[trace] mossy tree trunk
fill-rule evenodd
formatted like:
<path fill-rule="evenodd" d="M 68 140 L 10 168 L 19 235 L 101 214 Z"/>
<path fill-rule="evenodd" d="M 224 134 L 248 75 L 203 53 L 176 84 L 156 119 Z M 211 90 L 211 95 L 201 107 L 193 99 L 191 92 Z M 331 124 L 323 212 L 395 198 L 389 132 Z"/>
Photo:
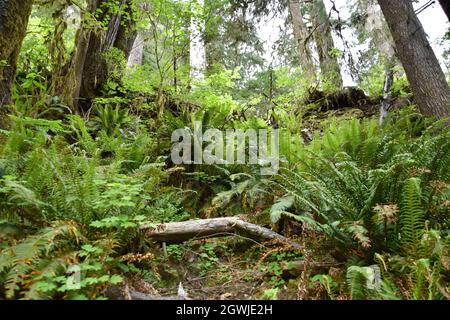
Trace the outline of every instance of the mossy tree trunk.
<path fill-rule="evenodd" d="M 290 16 L 291 15 L 294 34 L 294 38 L 297 44 L 298 49 L 299 53 L 300 65 L 302 67 L 303 71 L 308 78 L 312 80 L 316 79 L 315 69 L 310 48 L 309 47 L 308 35 L 309 33 L 302 14 L 301 9 L 301 4 L 300 0 L 289 0 L 288 4 Z"/>
<path fill-rule="evenodd" d="M 450 116 L 450 89 L 436 56 L 428 40 L 422 25 L 415 13 L 412 3 L 408 0 L 377 0 L 380 6 L 393 36 L 398 57 L 403 65 L 415 99 L 421 111 L 425 115 L 433 115 L 439 118 L 446 118 Z"/>
<path fill-rule="evenodd" d="M 92 99 L 99 95 L 109 77 L 108 65 L 104 55 L 113 48 L 117 48 L 123 53 L 123 57 L 126 61 L 130 54 L 137 33 L 134 27 L 133 12 L 133 0 L 97 0 L 97 8 L 101 12 L 97 17 L 98 21 L 107 26 L 106 31 L 100 30 L 90 31 L 84 64 L 80 82 L 80 97 L 88 102 Z M 116 10 L 111 11 L 111 3 L 115 6 Z M 86 103 L 85 106 L 90 106 Z M 82 109 L 86 110 L 86 107 Z"/>
<path fill-rule="evenodd" d="M 343 84 L 340 67 L 337 56 L 334 54 L 333 50 L 335 47 L 333 39 L 330 20 L 323 0 L 312 0 L 312 16 L 314 31 L 314 37 L 316 44 L 322 75 L 329 82 L 337 89 L 342 88 Z"/>
<path fill-rule="evenodd" d="M 134 0 L 91 0 L 88 5 L 88 9 L 84 14 L 82 26 L 77 34 L 76 47 L 69 66 L 66 68 L 67 76 L 67 85 L 61 89 L 61 94 L 63 101 L 79 112 L 84 113 L 90 109 L 91 105 L 91 100 L 99 95 L 110 75 L 109 67 L 105 58 L 105 54 L 112 48 L 116 48 L 122 53 L 125 64 L 131 52 L 137 35 L 135 13 L 135 7 Z M 91 27 L 93 23 L 96 27 Z"/>
<path fill-rule="evenodd" d="M 4 113 L 4 107 L 11 102 L 11 98 L 12 86 L 15 78 L 17 67 L 17 62 L 23 40 L 26 34 L 29 17 L 31 13 L 33 0 L 1 0 L 0 3 L 0 109 L 1 113 Z"/>

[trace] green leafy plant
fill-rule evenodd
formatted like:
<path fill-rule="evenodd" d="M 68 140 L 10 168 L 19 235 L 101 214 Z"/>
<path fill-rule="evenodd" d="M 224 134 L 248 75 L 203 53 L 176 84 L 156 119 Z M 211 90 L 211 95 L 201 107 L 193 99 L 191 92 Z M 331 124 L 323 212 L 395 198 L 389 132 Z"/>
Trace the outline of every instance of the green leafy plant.
<path fill-rule="evenodd" d="M 0 258 L 0 276 L 3 280 L 5 298 L 44 299 L 56 298 L 77 299 L 100 298 L 98 294 L 106 284 L 116 284 L 122 281 L 122 277 L 111 273 L 115 261 L 111 257 L 117 244 L 114 239 L 99 240 L 90 244 L 80 230 L 77 224 L 70 222 L 55 222 L 52 226 L 41 230 L 37 233 L 29 236 L 16 244 L 1 251 Z"/>
<path fill-rule="evenodd" d="M 103 106 L 98 105 L 95 109 L 96 116 L 93 121 L 100 123 L 102 129 L 106 131 L 109 136 L 120 133 L 120 131 L 125 125 L 131 121 L 131 120 L 128 114 L 128 110 L 122 108 L 117 104 L 114 108 L 111 104 L 107 104 Z"/>

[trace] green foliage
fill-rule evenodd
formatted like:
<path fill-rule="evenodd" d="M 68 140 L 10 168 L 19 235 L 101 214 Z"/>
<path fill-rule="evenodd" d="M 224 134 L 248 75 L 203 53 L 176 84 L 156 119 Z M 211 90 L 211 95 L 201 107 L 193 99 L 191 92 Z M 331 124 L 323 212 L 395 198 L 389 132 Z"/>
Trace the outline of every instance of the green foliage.
<path fill-rule="evenodd" d="M 193 115 L 193 119 L 198 120 L 203 120 L 205 127 L 218 128 L 223 128 L 224 124 L 223 119 L 227 119 L 233 114 L 239 113 L 243 107 L 232 97 L 232 91 L 235 87 L 236 83 L 234 82 L 239 78 L 238 69 L 234 70 L 227 70 L 222 68 L 218 68 L 215 73 L 210 74 L 206 79 L 196 82 L 195 87 L 189 97 L 203 108 Z"/>
<path fill-rule="evenodd" d="M 369 267 L 364 267 L 352 266 L 347 269 L 347 283 L 350 289 L 351 298 L 354 300 L 364 300 L 370 298 L 373 294 L 376 289 L 377 285 L 376 275 L 374 269 Z"/>
<path fill-rule="evenodd" d="M 150 163 L 153 141 L 147 134 L 139 133 L 130 140 L 121 135 L 117 122 L 122 123 L 116 118 L 106 118 L 105 124 L 115 136 L 111 137 L 102 129 L 95 140 L 91 135 L 90 130 L 80 118 L 71 117 L 68 125 L 58 121 L 24 118 L 14 118 L 13 130 L 5 132 L 7 138 L 1 152 L 1 162 L 5 175 L 0 179 L 2 211 L 1 215 L 10 219 L 24 219 L 40 224 L 56 220 L 73 220 L 84 224 L 113 215 L 128 214 L 140 211 L 146 213 L 153 212 L 149 203 L 158 199 L 158 187 L 167 177 L 162 170 L 161 165 Z M 73 138 L 78 140 L 74 145 Z"/>
<path fill-rule="evenodd" d="M 259 170 L 251 170 L 250 168 L 249 173 L 232 174 L 227 177 L 227 181 L 230 186 L 224 191 L 219 192 L 211 201 L 212 206 L 211 209 L 215 210 L 228 208 L 232 208 L 232 213 L 237 214 L 243 210 L 253 209 L 258 203 L 267 202 L 267 197 L 271 197 L 267 189 L 268 180 L 261 176 L 260 175 Z M 233 208 L 233 205 L 239 204 Z"/>
<path fill-rule="evenodd" d="M 416 178 L 412 178 L 406 181 L 403 193 L 402 203 L 400 215 L 400 220 L 401 240 L 404 250 L 413 257 L 418 256 L 418 250 L 425 228 L 423 210 L 421 207 L 421 200 L 420 179 Z"/>
<path fill-rule="evenodd" d="M 316 290 L 316 296 L 332 299 L 449 299 L 449 263 L 450 133 L 444 122 L 434 122 L 420 115 L 411 107 L 391 113 L 382 126 L 373 118 L 358 119 L 367 110 L 347 113 L 351 120 L 325 118 L 315 104 L 304 103 L 315 88 L 329 93 L 337 90 L 333 74 L 318 74 L 319 83 L 312 83 L 298 67 L 298 45 L 285 30 L 278 44 L 290 65 L 273 58 L 270 64 L 263 56 L 265 50 L 252 19 L 259 19 L 270 10 L 268 1 L 257 1 L 251 5 L 226 0 L 208 1 L 202 6 L 199 1 L 149 0 L 145 5 L 139 1 L 102 1 L 96 12 L 88 12 L 86 0 L 76 3 L 83 15 L 70 22 L 65 14 L 72 1 L 38 1 L 34 7 L 19 59 L 9 125 L 0 131 L 0 299 L 102 299 L 106 288 L 129 280 L 135 276 L 166 285 L 180 278 L 179 267 L 186 257 L 201 280 L 216 276 L 225 283 L 233 282 L 239 273 L 228 260 L 242 259 L 267 276 L 258 295 L 265 299 L 278 299 L 290 283 L 285 280 L 284 264 L 295 259 L 340 260 L 327 274 L 304 272 L 296 283 L 299 296 Z M 194 121 L 202 121 L 203 128 L 240 129 L 281 128 L 281 173 L 272 177 L 261 177 L 259 167 L 248 165 L 218 166 L 190 165 L 173 167 L 169 160 L 171 134 L 176 129 L 191 127 Z M 152 260 L 159 248 L 146 241 L 140 230 L 140 226 L 227 215 L 238 215 L 292 235 L 311 250 L 301 256 L 284 248 L 270 249 L 271 242 L 260 244 L 262 259 L 255 264 L 254 255 L 229 253 L 222 241 L 198 241 L 184 245 L 163 246 L 164 257 L 156 259 L 167 267 L 163 276 Z M 92 108 L 81 117 L 54 95 L 61 78 L 71 80 L 76 54 L 76 32 L 82 19 L 80 34 L 88 30 L 103 39 L 113 15 L 119 13 L 124 20 L 136 22 L 136 27 L 127 31 L 138 34 L 145 43 L 143 64 L 128 69 L 125 53 L 113 45 L 107 50 L 101 50 L 108 78 L 98 97 L 82 101 Z M 371 48 L 356 66 L 349 60 L 349 68 L 365 68 L 360 86 L 374 103 L 383 93 L 385 74 L 382 54 Z M 189 55 L 193 22 L 202 24 L 208 66 L 204 77 L 191 78 Z M 391 97 L 408 97 L 411 93 L 403 70 L 396 68 Z M 333 58 L 344 57 L 345 53 L 334 47 L 328 52 Z M 311 138 L 306 128 L 321 128 Z M 352 17 L 352 23 L 364 18 L 357 11 Z M 276 9 L 282 13 L 286 4 L 279 2 Z M 366 41 L 368 33 L 364 31 L 359 40 Z M 381 39 L 378 30 L 373 43 Z M 0 68 L 10 62 L 1 60 Z M 135 13 L 128 11 L 131 2 Z"/>
<path fill-rule="evenodd" d="M 176 189 L 164 186 L 168 176 L 164 171 L 164 166 L 154 154 L 153 138 L 138 126 L 128 126 L 129 120 L 128 112 L 107 104 L 90 123 L 77 116 L 71 116 L 64 120 L 49 120 L 18 116 L 11 116 L 12 125 L 9 131 L 3 130 L 0 154 L 0 217 L 26 231 L 25 233 L 5 232 L 0 235 L 7 240 L 1 247 L 0 277 L 5 284 L 0 290 L 8 298 L 41 299 L 91 299 L 102 298 L 102 291 L 108 286 L 122 282 L 122 276 L 114 273 L 121 264 L 117 252 L 123 249 L 128 253 L 142 248 L 142 244 L 135 247 L 140 237 L 138 228 L 143 224 L 185 220 L 190 216 L 182 207 L 183 196 Z"/>
<path fill-rule="evenodd" d="M 318 221 L 307 221 L 312 227 L 325 232 L 337 241 L 347 243 L 350 248 L 357 244 L 364 251 L 370 252 L 388 250 L 387 246 L 392 248 L 398 237 L 396 233 L 400 229 L 405 243 L 418 243 L 421 237 L 420 232 L 424 228 L 422 212 L 420 208 L 422 199 L 427 201 L 422 207 L 440 211 L 439 204 L 444 201 L 444 193 L 439 195 L 431 191 L 430 178 L 448 165 L 448 149 L 444 152 L 439 145 L 448 138 L 448 129 L 439 134 L 432 134 L 431 130 L 418 138 L 410 138 L 408 134 L 401 131 L 394 125 L 388 125 L 384 128 L 378 128 L 373 120 L 361 122 L 354 120 L 338 125 L 334 124 L 322 134 L 321 139 L 316 139 L 298 154 L 299 164 L 294 170 L 285 168 L 279 177 L 281 189 L 289 196 L 294 197 L 296 218 L 305 221 L 300 217 L 309 214 L 319 215 Z M 374 207 L 380 204 L 396 204 L 401 208 L 400 227 L 390 219 L 383 226 L 374 222 Z M 417 185 L 422 180 L 428 196 L 417 194 Z M 436 225 L 445 221 L 440 218 L 438 220 L 432 219 L 431 224 Z M 429 218 L 442 215 L 427 214 Z"/>
<path fill-rule="evenodd" d="M 5 298 L 42 299 L 58 298 L 73 299 L 97 299 L 102 297 L 97 294 L 108 284 L 116 284 L 122 281 L 122 277 L 111 272 L 115 262 L 111 257 L 117 244 L 114 239 L 100 239 L 90 243 L 81 232 L 80 228 L 77 224 L 69 222 L 55 222 L 49 227 L 42 229 L 37 233 L 29 236 L 12 246 L 2 250 L 0 256 L 0 277 L 3 281 Z"/>
<path fill-rule="evenodd" d="M 382 97 L 384 94 L 384 87 L 386 75 L 385 68 L 383 64 L 379 63 L 372 66 L 363 78 L 361 84 L 361 89 L 365 91 L 370 97 Z M 391 88 L 390 95 L 393 97 L 404 97 L 409 96 L 410 92 L 409 88 L 409 84 L 402 68 L 398 67 L 394 67 L 394 81 Z"/>
<path fill-rule="evenodd" d="M 274 289 L 269 289 L 265 290 L 261 297 L 261 299 L 266 300 L 278 300 L 278 297 L 280 290 L 279 288 L 272 288 Z"/>
<path fill-rule="evenodd" d="M 99 123 L 101 129 L 102 129 L 110 136 L 112 136 L 119 133 L 119 132 L 123 127 L 125 125 L 131 121 L 130 117 L 128 115 L 128 110 L 124 109 L 121 109 L 119 105 L 117 105 L 114 107 L 108 103 L 104 106 L 101 106 L 101 102 L 97 101 L 97 105 L 95 109 L 96 117 L 92 120 Z"/>
<path fill-rule="evenodd" d="M 201 246 L 200 260 L 197 265 L 200 271 L 200 276 L 205 276 L 212 268 L 216 267 L 217 263 L 218 263 L 219 259 L 216 254 L 215 249 L 216 251 L 216 247 L 215 245 L 207 243 Z"/>
<path fill-rule="evenodd" d="M 450 163 L 448 143 L 449 131 L 440 122 L 426 128 L 426 122 L 409 111 L 404 111 L 394 116 L 382 127 L 378 127 L 374 120 L 353 120 L 338 124 L 334 123 L 310 144 L 297 149 L 297 164 L 284 168 L 274 183 L 284 194 L 272 208 L 272 215 L 275 223 L 282 215 L 301 222 L 314 232 L 326 235 L 329 245 L 346 251 L 350 263 L 369 264 L 376 260 L 380 262 L 380 276 L 376 283 L 375 268 L 355 265 L 347 270 L 347 285 L 353 299 L 397 299 L 402 296 L 417 299 L 431 299 L 442 298 L 442 282 L 445 272 L 441 265 L 443 243 L 439 239 L 446 234 L 448 226 L 447 207 L 443 205 L 448 197 L 449 178 L 447 173 Z M 404 293 L 397 288 L 395 280 L 406 275 L 410 284 Z M 389 263 L 376 252 L 394 254 Z"/>
<path fill-rule="evenodd" d="M 324 287 L 326 291 L 329 298 L 333 300 L 337 299 L 336 298 L 336 290 L 338 286 L 338 284 L 334 281 L 332 277 L 328 275 L 316 275 L 311 278 L 311 284 L 318 283 L 323 287 Z"/>
<path fill-rule="evenodd" d="M 272 223 L 276 223 L 280 220 L 282 215 L 286 213 L 288 215 L 290 214 L 289 213 L 285 211 L 289 209 L 294 205 L 295 200 L 294 196 L 289 195 L 281 198 L 277 200 L 277 201 L 272 207 L 270 212 L 271 216 Z"/>

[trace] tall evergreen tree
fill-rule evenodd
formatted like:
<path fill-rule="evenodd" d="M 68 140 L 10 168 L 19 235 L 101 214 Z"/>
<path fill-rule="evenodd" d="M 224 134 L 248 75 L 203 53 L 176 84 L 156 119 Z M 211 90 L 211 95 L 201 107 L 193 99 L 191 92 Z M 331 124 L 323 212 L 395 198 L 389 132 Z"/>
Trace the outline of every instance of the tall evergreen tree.
<path fill-rule="evenodd" d="M 314 36 L 321 69 L 323 77 L 329 81 L 337 88 L 341 88 L 343 84 L 339 63 L 337 58 L 333 51 L 335 47 L 331 28 L 330 19 L 323 0 L 312 0 L 312 16 L 314 32 Z"/>
<path fill-rule="evenodd" d="M 291 16 L 294 34 L 294 38 L 298 46 L 300 66 L 301 64 L 303 71 L 308 77 L 312 79 L 316 77 L 315 72 L 315 68 L 313 60 L 311 51 L 309 45 L 308 37 L 309 33 L 302 14 L 301 9 L 301 4 L 300 0 L 289 0 L 288 4 L 290 16 Z"/>
<path fill-rule="evenodd" d="M 67 85 L 62 88 L 61 96 L 63 97 L 63 101 L 79 111 L 84 111 L 90 108 L 89 100 L 99 95 L 101 90 L 108 79 L 109 75 L 107 65 L 104 54 L 114 47 L 123 53 L 123 57 L 127 60 L 132 50 L 137 35 L 137 31 L 135 27 L 135 9 L 134 0 L 90 0 L 86 11 L 84 14 L 82 26 L 78 32 L 76 41 L 75 50 L 70 64 L 65 70 L 67 73 Z"/>
<path fill-rule="evenodd" d="M 398 57 L 402 63 L 411 86 L 412 91 L 422 113 L 426 115 L 434 115 L 440 118 L 445 118 L 450 116 L 450 89 L 436 56 L 428 40 L 422 25 L 415 13 L 412 3 L 408 0 L 398 0 L 394 1 L 384 0 L 377 0 L 380 6 L 390 29 L 395 42 Z"/>

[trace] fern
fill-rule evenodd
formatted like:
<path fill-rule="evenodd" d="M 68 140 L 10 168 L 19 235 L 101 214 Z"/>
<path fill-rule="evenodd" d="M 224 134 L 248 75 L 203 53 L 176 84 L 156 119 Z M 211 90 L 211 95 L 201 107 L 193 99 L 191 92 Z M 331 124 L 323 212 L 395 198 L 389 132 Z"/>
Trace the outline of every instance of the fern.
<path fill-rule="evenodd" d="M 100 126 L 108 135 L 108 136 L 112 136 L 119 133 L 119 130 L 126 124 L 131 121 L 127 109 L 121 109 L 117 104 L 114 108 L 111 104 L 107 104 L 104 106 L 98 104 L 95 108 L 96 117 L 94 117 L 94 121 L 98 122 Z M 101 100 L 106 100 L 104 99 L 97 99 L 97 103 Z"/>
<path fill-rule="evenodd" d="M 271 219 L 274 224 L 278 222 L 281 218 L 284 213 L 293 206 L 295 200 L 294 196 L 289 195 L 281 198 L 277 200 L 277 201 L 272 207 L 270 211 Z"/>
<path fill-rule="evenodd" d="M 403 249 L 409 254 L 416 258 L 420 253 L 420 244 L 424 231 L 423 211 L 421 205 L 420 179 L 412 178 L 407 180 L 404 187 L 400 213 L 400 221 L 401 241 Z"/>
<path fill-rule="evenodd" d="M 6 272 L 4 288 L 5 287 L 7 298 L 13 298 L 18 290 L 29 282 L 27 279 L 29 275 L 41 272 L 36 268 L 45 261 L 46 257 L 52 254 L 56 249 L 62 245 L 61 239 L 66 237 L 78 240 L 82 237 L 76 225 L 69 223 L 55 222 L 52 227 L 46 228 L 35 235 L 27 237 L 26 239 L 14 246 L 4 250 L 0 256 L 0 273 Z"/>
<path fill-rule="evenodd" d="M 289 211 L 310 212 L 320 217 L 323 228 L 316 229 L 326 231 L 335 241 L 349 250 L 358 245 L 364 253 L 367 262 L 371 262 L 375 252 L 395 252 L 398 248 L 398 238 L 400 233 L 402 248 L 418 257 L 425 218 L 429 219 L 432 226 L 437 228 L 448 221 L 445 205 L 448 194 L 444 187 L 450 183 L 447 179 L 450 154 L 448 147 L 440 148 L 448 145 L 449 131 L 444 129 L 436 130 L 427 129 L 422 136 L 407 130 L 401 132 L 393 122 L 380 128 L 371 120 L 354 120 L 338 124 L 334 123 L 326 130 L 322 137 L 318 137 L 299 154 L 299 158 L 293 169 L 284 168 L 278 177 L 275 185 L 288 197 L 292 195 L 295 199 L 294 208 Z M 375 219 L 374 207 L 385 204 L 397 205 L 401 210 L 399 219 L 386 225 Z M 297 220 L 299 216 L 292 214 L 287 216 Z M 407 113 L 401 117 L 410 118 Z M 435 181 L 438 176 L 440 181 Z"/>
<path fill-rule="evenodd" d="M 375 268 L 371 267 L 366 267 L 352 266 L 347 269 L 347 284 L 350 290 L 351 299 L 356 300 L 360 300 L 373 299 L 377 298 L 379 288 L 380 290 L 381 282 L 380 276 L 377 273 Z"/>
<path fill-rule="evenodd" d="M 123 280 L 119 275 L 111 275 L 119 260 L 114 258 L 115 250 L 119 243 L 112 233 L 104 240 L 101 236 L 95 241 L 88 240 L 82 232 L 80 226 L 72 222 L 61 222 L 54 222 L 50 227 L 45 228 L 15 244 L 0 251 L 0 276 L 4 281 L 3 286 L 5 297 L 9 299 L 19 298 L 28 299 L 42 299 L 69 298 L 78 293 L 78 297 L 91 298 L 98 296 L 106 284 L 117 284 Z M 69 287 L 71 276 L 67 274 L 71 269 L 79 271 L 80 280 L 74 287 Z M 132 225 L 137 228 L 137 223 Z"/>

